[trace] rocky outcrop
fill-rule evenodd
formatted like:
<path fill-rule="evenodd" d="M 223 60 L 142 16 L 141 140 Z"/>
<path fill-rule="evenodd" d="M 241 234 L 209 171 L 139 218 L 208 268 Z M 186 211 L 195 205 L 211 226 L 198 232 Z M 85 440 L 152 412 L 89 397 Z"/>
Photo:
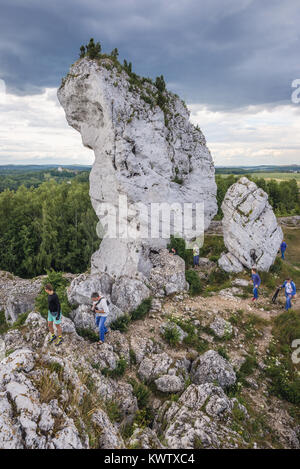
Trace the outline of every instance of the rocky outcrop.
<path fill-rule="evenodd" d="M 99 448 L 123 448 L 124 444 L 119 428 L 107 415 L 107 403 L 118 402 L 118 413 L 125 424 L 137 412 L 137 401 L 133 394 L 131 385 L 125 382 L 121 385 L 100 373 L 100 369 L 114 370 L 120 358 L 111 345 L 105 344 L 101 350 L 79 337 L 69 324 L 70 320 L 66 319 L 67 328 L 64 333 L 64 349 L 60 351 L 47 345 L 47 322 L 37 313 L 31 312 L 21 330 L 10 330 L 4 337 L 5 349 L 8 356 L 0 361 L 0 449 L 82 449 L 91 447 L 89 439 L 99 439 L 92 444 Z"/>
<path fill-rule="evenodd" d="M 220 356 L 215 350 L 210 350 L 205 353 L 201 355 L 193 362 L 191 370 L 191 378 L 194 384 L 214 383 L 217 382 L 220 387 L 224 388 L 228 388 L 236 383 L 236 375 L 234 370 L 231 364 L 227 360 Z"/>
<path fill-rule="evenodd" d="M 214 333 L 217 337 L 222 338 L 226 336 L 230 337 L 233 332 L 233 328 L 230 322 L 229 322 L 225 320 L 221 317 L 216 317 L 212 323 L 210 324 L 210 328 Z"/>
<path fill-rule="evenodd" d="M 169 268 L 165 268 L 167 255 L 163 250 L 161 257 L 163 264 L 159 266 L 153 264 L 151 256 L 167 246 L 168 236 L 162 236 L 162 227 L 158 224 L 158 233 L 150 233 L 149 229 L 154 227 L 153 204 L 164 204 L 168 207 L 172 206 L 179 217 L 183 214 L 184 204 L 204 203 L 204 222 L 196 233 L 186 232 L 186 239 L 202 235 L 217 211 L 213 162 L 202 132 L 189 122 L 189 113 L 184 103 L 175 95 L 165 90 L 161 91 L 149 80 L 139 79 L 133 84 L 133 78 L 120 64 L 106 57 L 97 61 L 84 58 L 73 65 L 58 92 L 58 98 L 64 109 L 69 124 L 81 133 L 83 144 L 95 152 L 95 161 L 90 177 L 90 193 L 92 204 L 103 226 L 114 219 L 114 213 L 118 214 L 117 234 L 113 236 L 104 231 L 100 248 L 92 257 L 92 275 L 108 276 L 109 280 L 102 283 L 102 290 L 106 295 L 111 294 L 113 302 L 120 309 L 131 310 L 150 293 L 151 283 L 161 292 L 162 286 L 166 286 L 166 293 L 180 291 L 187 286 L 181 269 L 176 267 L 171 274 L 172 260 L 168 260 Z M 119 202 L 126 200 L 129 208 L 119 212 Z M 176 228 L 175 221 L 169 216 L 172 233 Z M 103 219 L 105 207 L 110 215 Z M 159 96 L 163 96 L 164 106 L 160 105 Z"/>
<path fill-rule="evenodd" d="M 233 409 L 236 405 L 246 420 L 248 418 L 246 409 L 242 406 L 234 399 L 229 399 L 221 388 L 210 383 L 198 385 L 191 384 L 182 395 L 177 402 L 166 402 L 161 408 L 155 421 L 154 427 L 157 432 L 162 435 L 168 448 L 176 449 L 179 448 L 234 448 L 238 441 L 240 445 L 245 444 L 241 436 L 230 428 L 230 423 Z"/>
<path fill-rule="evenodd" d="M 138 371 L 139 376 L 144 382 L 149 383 L 154 382 L 158 390 L 165 392 L 178 392 L 183 390 L 185 381 L 188 377 L 190 365 L 190 361 L 184 358 L 184 359 L 175 360 L 164 352 L 159 354 L 150 354 L 141 361 Z"/>
<path fill-rule="evenodd" d="M 41 289 L 43 276 L 35 279 L 22 279 L 4 271 L 0 271 L 0 310 L 4 310 L 7 323 L 14 323 L 20 314 L 30 311 L 34 308 L 35 299 Z"/>
<path fill-rule="evenodd" d="M 248 180 L 246 177 L 242 177 L 239 181 L 231 186 L 226 193 L 222 206 L 224 217 L 222 222 L 223 228 L 224 243 L 229 252 L 227 254 L 223 254 L 219 260 L 219 264 L 226 272 L 241 272 L 245 267 L 250 268 L 255 266 L 258 270 L 267 271 L 274 262 L 283 237 L 282 229 L 279 226 L 271 206 L 268 201 L 268 195 L 253 182 Z"/>

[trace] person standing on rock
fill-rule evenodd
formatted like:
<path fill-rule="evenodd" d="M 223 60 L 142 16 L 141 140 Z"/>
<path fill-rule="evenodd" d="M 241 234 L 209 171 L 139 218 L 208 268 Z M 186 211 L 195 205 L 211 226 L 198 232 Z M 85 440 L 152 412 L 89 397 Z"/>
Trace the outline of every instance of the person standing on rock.
<path fill-rule="evenodd" d="M 193 267 L 197 266 L 195 265 L 199 266 L 199 253 L 200 253 L 198 245 L 195 244 L 193 248 Z"/>
<path fill-rule="evenodd" d="M 286 299 L 285 309 L 288 311 L 292 306 L 291 300 L 296 296 L 296 286 L 294 282 L 289 278 L 288 277 L 281 287 L 285 289 L 285 293 Z"/>
<path fill-rule="evenodd" d="M 285 253 L 287 246 L 286 242 L 283 240 L 280 246 L 281 254 L 281 258 L 284 259 L 285 259 Z"/>
<path fill-rule="evenodd" d="M 258 289 L 261 283 L 261 279 L 255 268 L 252 268 L 252 272 L 253 290 L 253 296 L 252 301 L 254 301 L 258 299 Z"/>
<path fill-rule="evenodd" d="M 99 344 L 103 344 L 105 340 L 105 336 L 108 332 L 108 330 L 105 325 L 106 320 L 109 313 L 109 309 L 108 307 L 107 300 L 100 294 L 96 292 L 94 292 L 91 296 L 93 303 L 92 311 L 96 313 L 95 322 L 97 327 L 99 327 Z"/>
<path fill-rule="evenodd" d="M 48 326 L 51 336 L 49 340 L 49 344 L 53 342 L 57 338 L 55 345 L 58 346 L 62 343 L 62 338 L 61 315 L 61 308 L 59 299 L 57 295 L 54 291 L 54 287 L 50 284 L 45 285 L 45 291 L 48 295 Z M 57 337 L 54 331 L 53 322 L 55 324 L 57 332 Z"/>

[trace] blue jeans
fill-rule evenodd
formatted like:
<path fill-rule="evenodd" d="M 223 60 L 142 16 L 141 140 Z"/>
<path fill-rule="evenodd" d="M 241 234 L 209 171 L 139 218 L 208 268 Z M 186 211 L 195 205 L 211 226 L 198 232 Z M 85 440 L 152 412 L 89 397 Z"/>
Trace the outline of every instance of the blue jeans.
<path fill-rule="evenodd" d="M 193 266 L 198 265 L 199 265 L 199 255 L 195 256 L 193 256 Z"/>
<path fill-rule="evenodd" d="M 284 253 L 285 255 L 285 250 L 281 250 L 281 258 L 284 259 L 285 258 Z"/>
<path fill-rule="evenodd" d="M 291 298 L 292 300 L 292 295 L 286 295 L 286 300 L 285 309 L 287 310 L 291 308 L 292 307 Z"/>
<path fill-rule="evenodd" d="M 107 317 L 108 316 L 99 316 L 97 317 L 96 318 L 96 326 L 99 327 L 99 337 L 102 342 L 104 342 L 105 336 L 106 331 L 107 333 L 107 329 L 105 325 L 105 324 Z"/>
<path fill-rule="evenodd" d="M 253 288 L 253 294 L 255 299 L 259 298 L 258 297 L 258 288 Z"/>

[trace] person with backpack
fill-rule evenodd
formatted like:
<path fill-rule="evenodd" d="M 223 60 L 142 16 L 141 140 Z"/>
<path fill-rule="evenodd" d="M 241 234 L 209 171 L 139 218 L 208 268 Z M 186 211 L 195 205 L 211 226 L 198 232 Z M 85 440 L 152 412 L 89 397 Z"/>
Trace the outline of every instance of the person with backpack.
<path fill-rule="evenodd" d="M 96 315 L 95 319 L 96 327 L 99 327 L 99 344 L 103 344 L 105 340 L 105 335 L 109 332 L 105 325 L 106 320 L 109 313 L 109 310 L 108 303 L 105 297 L 103 297 L 101 293 L 94 292 L 91 296 L 92 302 L 93 300 L 93 305 L 92 310 Z"/>
<path fill-rule="evenodd" d="M 281 258 L 284 259 L 285 259 L 285 252 L 287 248 L 287 245 L 285 241 L 283 240 L 280 246 L 281 254 Z"/>
<path fill-rule="evenodd" d="M 290 279 L 292 278 L 287 278 L 283 284 L 282 283 L 281 288 L 284 288 L 285 290 L 286 301 L 285 308 L 288 311 L 292 306 L 291 300 L 296 296 L 296 287 L 295 283 Z"/>
<path fill-rule="evenodd" d="M 199 256 L 200 252 L 199 248 L 197 244 L 195 244 L 193 248 L 193 267 L 197 266 L 195 265 L 199 266 Z"/>
<path fill-rule="evenodd" d="M 50 344 L 57 338 L 55 345 L 58 346 L 62 343 L 63 339 L 62 337 L 61 316 L 62 316 L 60 302 L 58 297 L 54 290 L 53 286 L 51 284 L 47 284 L 44 288 L 46 293 L 48 294 L 48 327 L 51 334 L 50 338 L 48 342 Z M 53 323 L 55 324 L 57 332 L 57 337 L 54 331 Z"/>
<path fill-rule="evenodd" d="M 252 301 L 256 301 L 258 298 L 258 289 L 261 283 L 261 279 L 255 268 L 252 268 L 252 272 L 253 290 L 253 296 Z"/>

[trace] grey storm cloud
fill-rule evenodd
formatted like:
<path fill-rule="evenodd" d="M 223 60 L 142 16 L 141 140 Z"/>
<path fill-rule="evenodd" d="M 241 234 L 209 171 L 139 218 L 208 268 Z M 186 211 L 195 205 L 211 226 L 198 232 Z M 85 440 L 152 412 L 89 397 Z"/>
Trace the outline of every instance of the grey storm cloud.
<path fill-rule="evenodd" d="M 151 77 L 163 74 L 170 88 L 179 94 L 188 102 L 203 103 L 220 108 L 228 109 L 251 104 L 274 103 L 290 100 L 292 79 L 300 77 L 299 50 L 299 34 L 300 12 L 299 0 L 173 0 L 44 0 L 0 0 L 0 78 L 5 80 L 8 90 L 16 94 L 38 94 L 46 87 L 58 87 L 70 64 L 77 59 L 80 45 L 87 42 L 91 36 L 100 41 L 104 50 L 110 52 L 114 47 L 118 47 L 121 59 L 132 60 L 134 72 Z"/>

